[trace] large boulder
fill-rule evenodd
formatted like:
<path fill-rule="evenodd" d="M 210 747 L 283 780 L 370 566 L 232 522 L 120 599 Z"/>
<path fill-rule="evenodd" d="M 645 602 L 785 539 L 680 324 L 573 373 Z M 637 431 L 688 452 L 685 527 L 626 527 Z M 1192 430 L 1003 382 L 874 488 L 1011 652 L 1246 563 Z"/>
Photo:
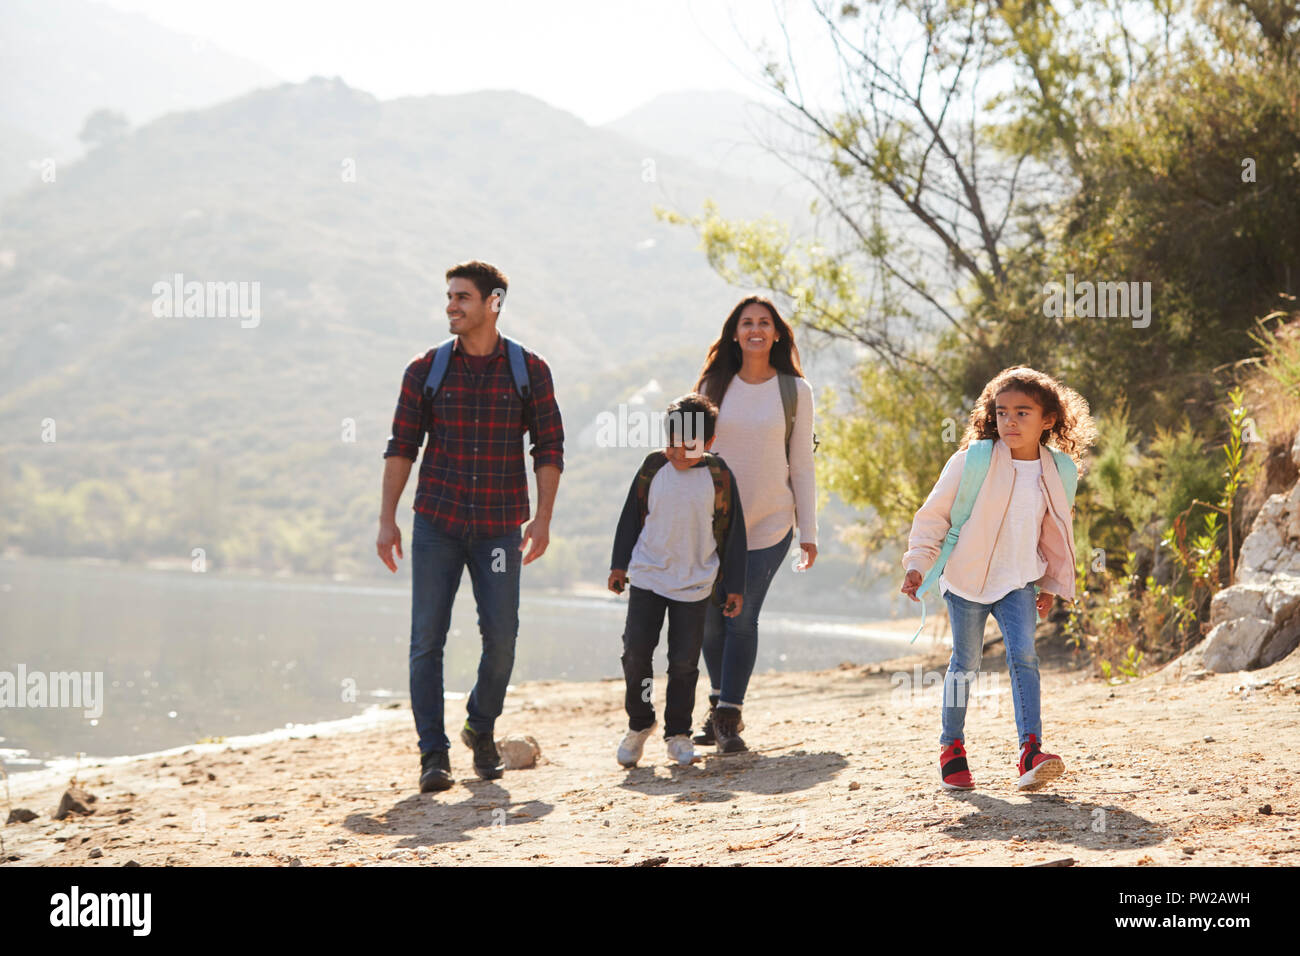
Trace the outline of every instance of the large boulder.
<path fill-rule="evenodd" d="M 1271 495 L 1256 516 L 1240 550 L 1235 583 L 1214 595 L 1210 609 L 1210 631 L 1200 654 L 1207 669 L 1222 673 L 1265 667 L 1289 655 L 1300 643 L 1300 481 L 1287 492 Z M 1292 460 L 1300 467 L 1300 433 L 1291 449 Z"/>

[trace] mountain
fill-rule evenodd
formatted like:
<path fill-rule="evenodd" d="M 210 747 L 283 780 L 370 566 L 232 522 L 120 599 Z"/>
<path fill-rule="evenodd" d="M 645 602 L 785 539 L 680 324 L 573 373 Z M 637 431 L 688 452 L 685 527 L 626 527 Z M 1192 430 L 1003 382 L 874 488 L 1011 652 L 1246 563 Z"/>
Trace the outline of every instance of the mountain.
<path fill-rule="evenodd" d="M 0 197 L 16 192 L 41 180 L 42 168 L 53 168 L 57 180 L 57 163 L 50 163 L 55 153 L 52 144 L 23 130 L 0 123 Z"/>
<path fill-rule="evenodd" d="M 142 124 L 168 112 L 207 106 L 282 80 L 276 74 L 258 64 L 227 54 L 201 38 L 186 36 L 164 28 L 144 16 L 86 0 L 8 0 L 0 6 L 0 86 L 7 91 L 0 105 L 0 189 L 16 179 L 21 186 L 30 182 L 26 161 L 52 154 L 65 161 L 81 155 L 79 136 L 87 115 L 100 108 L 122 112 L 131 124 Z M 19 135 L 47 145 L 44 153 L 14 155 L 10 137 Z"/>
<path fill-rule="evenodd" d="M 652 154 L 666 154 L 683 158 L 736 179 L 762 185 L 791 187 L 802 183 L 802 179 L 770 150 L 774 146 L 786 151 L 794 148 L 801 140 L 783 120 L 779 107 L 763 105 L 732 91 L 688 91 L 663 94 L 603 126 L 648 146 Z"/>
<path fill-rule="evenodd" d="M 796 217 L 799 210 L 686 161 L 665 158 L 646 181 L 643 146 L 520 93 L 501 91 L 380 101 L 333 78 L 262 89 L 206 109 L 167 114 L 61 169 L 56 181 L 9 198 L 0 212 L 0 543 L 25 552 L 186 561 L 198 547 L 213 566 L 328 573 L 376 572 L 373 549 L 384 448 L 403 369 L 412 357 L 446 336 L 443 271 L 454 262 L 476 257 L 499 263 L 512 280 L 501 327 L 551 363 L 569 439 L 551 560 L 532 579 L 562 583 L 600 571 L 626 487 L 645 448 L 607 448 L 581 441 L 586 426 L 655 379 L 657 404 L 690 388 L 707 347 L 740 294 L 712 272 L 691 231 L 655 221 L 655 203 L 694 212 L 711 195 L 727 215 Z M 258 317 L 157 315 L 158 285 L 166 289 L 178 273 L 185 282 L 230 283 L 258 301 Z M 399 513 L 408 532 L 412 479 Z"/>

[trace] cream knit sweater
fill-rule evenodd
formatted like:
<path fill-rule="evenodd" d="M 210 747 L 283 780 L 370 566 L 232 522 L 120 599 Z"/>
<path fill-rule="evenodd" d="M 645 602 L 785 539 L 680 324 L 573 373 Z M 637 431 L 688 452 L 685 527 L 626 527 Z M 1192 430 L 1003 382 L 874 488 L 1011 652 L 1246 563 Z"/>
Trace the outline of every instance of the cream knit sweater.
<path fill-rule="evenodd" d="M 812 445 L 814 400 L 812 388 L 804 378 L 797 378 L 797 401 L 787 469 L 784 435 L 785 421 L 777 375 L 760 384 L 747 384 L 738 375 L 733 377 L 721 404 L 712 451 L 720 455 L 735 474 L 744 512 L 749 551 L 763 549 L 778 544 L 794 523 L 798 525 L 800 543 L 817 543 L 816 493 Z"/>

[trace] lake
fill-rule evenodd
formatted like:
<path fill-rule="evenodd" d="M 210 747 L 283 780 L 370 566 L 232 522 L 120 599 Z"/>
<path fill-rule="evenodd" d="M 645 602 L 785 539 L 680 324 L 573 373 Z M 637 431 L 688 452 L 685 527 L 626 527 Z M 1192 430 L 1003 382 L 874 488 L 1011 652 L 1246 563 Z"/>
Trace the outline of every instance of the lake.
<path fill-rule="evenodd" d="M 340 583 L 322 579 L 262 578 L 49 559 L 0 559 L 0 679 L 16 686 L 18 674 L 77 672 L 94 698 L 94 680 L 103 681 L 97 716 L 87 713 L 88 698 L 73 707 L 34 706 L 31 700 L 0 706 L 0 759 L 9 773 L 40 768 L 45 760 L 82 753 L 98 757 L 145 752 L 191 744 L 203 738 L 255 733 L 286 725 L 349 717 L 386 700 L 408 698 L 407 654 L 410 618 L 410 569 L 404 561 L 392 583 Z M 522 592 L 514 682 L 538 679 L 589 680 L 621 676 L 620 656 L 626 597 Z M 860 664 L 896 656 L 908 649 L 904 638 L 870 628 L 860 619 L 797 612 L 801 576 L 786 572 L 775 580 L 763 611 L 756 671 L 823 669 L 847 660 Z M 449 697 L 459 701 L 471 689 L 478 663 L 479 641 L 473 597 L 467 577 L 459 591 L 445 654 L 445 685 Z M 661 696 L 666 660 L 662 638 L 655 663 L 657 697 Z M 463 703 L 448 702 L 447 725 L 453 730 L 463 719 Z"/>

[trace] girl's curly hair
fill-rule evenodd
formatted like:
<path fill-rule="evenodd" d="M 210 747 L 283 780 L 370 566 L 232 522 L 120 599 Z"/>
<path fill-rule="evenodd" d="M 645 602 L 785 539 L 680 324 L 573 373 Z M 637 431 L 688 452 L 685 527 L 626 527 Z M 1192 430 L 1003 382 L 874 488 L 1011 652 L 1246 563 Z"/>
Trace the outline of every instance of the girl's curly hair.
<path fill-rule="evenodd" d="M 1002 370 L 985 386 L 970 415 L 968 425 L 958 449 L 964 449 L 974 440 L 987 438 L 996 440 L 999 436 L 996 420 L 996 397 L 1007 390 L 1017 390 L 1029 395 L 1042 406 L 1044 417 L 1055 412 L 1056 420 L 1052 427 L 1044 430 L 1040 442 L 1065 452 L 1081 467 L 1083 452 L 1097 440 L 1097 428 L 1090 414 L 1088 403 L 1081 395 L 1046 374 L 1024 366 L 1015 366 Z"/>

